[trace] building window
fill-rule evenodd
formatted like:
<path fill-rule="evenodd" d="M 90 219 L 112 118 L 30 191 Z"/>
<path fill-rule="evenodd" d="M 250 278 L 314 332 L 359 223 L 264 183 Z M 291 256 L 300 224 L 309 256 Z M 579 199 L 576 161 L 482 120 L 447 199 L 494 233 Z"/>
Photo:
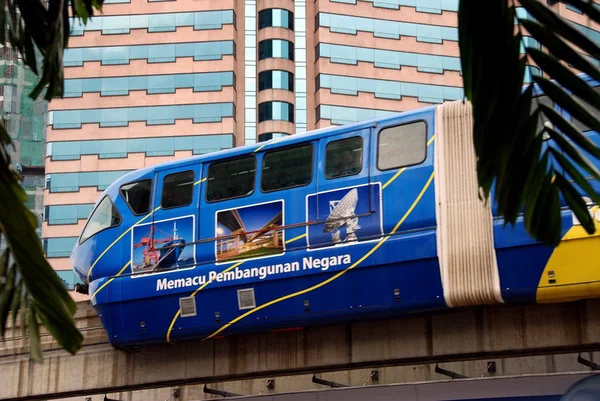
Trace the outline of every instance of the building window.
<path fill-rule="evenodd" d="M 286 40 L 274 39 L 267 39 L 259 42 L 258 48 L 259 56 L 259 60 L 270 58 L 284 58 L 289 60 L 294 61 L 294 44 Z"/>
<path fill-rule="evenodd" d="M 336 178 L 358 174 L 362 170 L 363 138 L 359 136 L 335 141 L 333 141 L 327 144 L 326 149 L 325 174 L 325 178 Z"/>
<path fill-rule="evenodd" d="M 365 32 L 370 32 L 376 37 L 391 39 L 399 39 L 402 37 L 414 37 L 421 42 L 436 43 L 440 44 L 444 41 L 458 41 L 458 28 L 452 27 L 406 22 L 402 22 L 390 20 L 376 19 L 346 15 L 323 13 L 317 14 L 317 23 L 316 27 L 321 27 L 328 28 L 332 32 L 356 35 L 358 31 Z"/>
<path fill-rule="evenodd" d="M 87 219 L 93 210 L 93 204 L 79 204 L 77 205 L 59 205 L 45 206 L 44 211 L 44 220 L 48 222 L 49 225 L 60 225 L 77 224 L 79 219 Z"/>
<path fill-rule="evenodd" d="M 43 249 L 45 254 L 47 258 L 69 257 L 77 241 L 77 237 L 61 237 L 59 238 L 47 238 L 43 239 Z"/>
<path fill-rule="evenodd" d="M 51 193 L 60 192 L 75 192 L 79 191 L 81 187 L 97 187 L 98 191 L 102 191 L 106 189 L 115 181 L 122 176 L 130 172 L 130 170 L 126 170 L 124 171 L 108 171 L 92 172 L 70 173 L 55 173 L 46 176 L 46 188 L 50 190 Z"/>
<path fill-rule="evenodd" d="M 83 284 L 75 274 L 73 270 L 65 270 L 61 271 L 56 271 L 56 273 L 59 277 L 65 286 L 67 290 L 72 291 L 75 289 L 76 284 Z"/>
<path fill-rule="evenodd" d="M 150 207 L 152 180 L 149 179 L 124 185 L 121 188 L 120 193 L 134 214 L 139 215 L 148 213 Z"/>
<path fill-rule="evenodd" d="M 95 31 L 100 31 L 103 35 L 110 34 L 129 34 L 132 29 L 146 29 L 150 32 L 160 32 L 175 31 L 177 27 L 192 27 L 196 30 L 221 29 L 224 24 L 235 24 L 235 15 L 233 10 L 221 10 L 217 11 L 207 11 L 153 14 L 146 14 L 101 16 L 96 16 L 85 24 L 75 19 L 71 18 L 72 36 L 84 35 L 84 32 Z M 173 0 L 153 0 L 156 1 L 175 1 Z"/>
<path fill-rule="evenodd" d="M 161 204 L 162 208 L 166 209 L 186 206 L 192 203 L 195 176 L 192 170 L 185 171 L 166 175 L 163 180 L 163 184 Z"/>
<path fill-rule="evenodd" d="M 98 93 L 102 96 L 120 96 L 129 95 L 131 91 L 144 91 L 148 94 L 175 93 L 177 89 L 191 89 L 195 92 L 222 91 L 223 87 L 235 85 L 235 76 L 233 72 L 211 72 L 207 73 L 179 74 L 120 77 L 88 78 L 82 78 L 66 79 L 64 82 L 64 97 L 80 97 L 87 93 Z"/>
<path fill-rule="evenodd" d="M 369 120 L 397 113 L 399 111 L 376 110 L 374 109 L 358 108 L 322 104 L 317 107 L 316 116 L 318 121 L 321 119 L 330 120 L 332 125 L 342 125 L 354 122 Z"/>
<path fill-rule="evenodd" d="M 259 123 L 264 121 L 275 120 L 287 121 L 293 123 L 294 121 L 294 107 L 292 104 L 285 102 L 274 101 L 272 102 L 267 102 L 259 104 Z"/>
<path fill-rule="evenodd" d="M 316 80 L 316 89 L 329 89 L 332 94 L 349 95 L 356 96 L 360 93 L 372 93 L 377 98 L 401 100 L 403 96 L 414 97 L 419 101 L 425 103 L 442 103 L 447 100 L 461 100 L 464 96 L 464 92 L 462 88 L 456 87 L 385 80 L 326 74 L 319 74 Z"/>
<path fill-rule="evenodd" d="M 123 46 L 90 47 L 80 48 L 71 48 L 65 49 L 64 56 L 64 67 L 79 66 L 83 66 L 85 62 L 99 62 L 103 65 L 111 65 L 128 64 L 133 60 L 145 60 L 149 63 L 154 63 L 175 62 L 176 58 L 185 57 L 193 57 L 194 61 L 209 60 L 220 60 L 226 55 L 235 55 L 235 46 L 234 41 L 213 41 L 209 42 L 203 42 L 168 44 L 158 44 Z"/>
<path fill-rule="evenodd" d="M 144 122 L 148 125 L 157 125 L 174 124 L 176 120 L 191 119 L 195 123 L 204 123 L 219 122 L 224 118 L 233 117 L 235 113 L 233 103 L 208 103 L 204 104 L 196 104 L 136 107 L 94 109 L 74 110 L 58 110 L 52 112 L 52 129 L 74 129 L 81 128 L 82 124 L 99 124 L 100 128 L 109 127 L 123 127 L 132 122 Z"/>
<path fill-rule="evenodd" d="M 294 92 L 294 75 L 288 71 L 278 70 L 270 70 L 268 71 L 264 71 L 259 73 L 258 80 L 258 85 L 259 91 L 270 89 L 282 89 Z"/>
<path fill-rule="evenodd" d="M 256 166 L 256 160 L 254 156 L 248 156 L 237 159 L 214 163 L 209 167 L 206 198 L 208 202 L 213 202 L 242 197 L 247 196 L 253 193 L 254 189 Z"/>
<path fill-rule="evenodd" d="M 176 136 L 145 138 L 112 139 L 81 141 L 71 141 L 49 142 L 47 148 L 47 155 L 53 160 L 77 160 L 86 155 L 97 155 L 100 159 L 109 158 L 126 157 L 130 153 L 143 153 L 146 157 L 161 156 L 172 156 L 178 151 L 191 151 L 195 155 L 228 149 L 233 147 L 233 134 L 223 134 L 219 135 Z"/>
<path fill-rule="evenodd" d="M 289 29 L 294 31 L 294 18 L 293 13 L 287 10 L 283 9 L 264 9 L 266 10 L 261 10 L 258 14 L 259 29 L 270 27 L 280 27 Z"/>
<path fill-rule="evenodd" d="M 265 154 L 263 161 L 261 187 L 262 191 L 267 192 L 306 185 L 310 183 L 312 179 L 313 159 L 313 148 L 311 144 L 306 144 L 285 149 L 272 151 Z"/>
<path fill-rule="evenodd" d="M 425 121 L 419 121 L 399 126 L 392 127 L 381 130 L 378 136 L 378 166 L 379 170 L 385 170 L 409 166 L 422 163 L 426 159 L 427 143 L 427 127 Z"/>
<path fill-rule="evenodd" d="M 360 62 L 366 62 L 373 63 L 374 67 L 400 70 L 403 66 L 416 67 L 419 72 L 433 73 L 442 74 L 446 71 L 461 71 L 460 57 L 442 56 L 429 54 L 406 52 L 349 46 L 325 43 L 320 43 L 316 48 L 316 58 L 320 57 L 329 58 L 332 63 L 356 65 Z"/>
<path fill-rule="evenodd" d="M 105 196 L 93 212 L 87 222 L 80 239 L 80 243 L 82 243 L 96 234 L 105 229 L 115 227 L 121 224 L 121 217 L 109 196 Z"/>
<path fill-rule="evenodd" d="M 264 133 L 259 135 L 258 138 L 258 142 L 263 142 L 268 141 L 272 139 L 280 138 L 289 136 L 290 135 L 286 133 L 282 133 L 272 132 L 270 133 Z"/>

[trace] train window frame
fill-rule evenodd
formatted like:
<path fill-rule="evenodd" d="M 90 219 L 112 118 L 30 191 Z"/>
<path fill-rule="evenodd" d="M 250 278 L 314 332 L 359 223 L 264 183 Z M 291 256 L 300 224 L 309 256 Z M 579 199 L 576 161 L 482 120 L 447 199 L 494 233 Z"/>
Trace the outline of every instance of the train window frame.
<path fill-rule="evenodd" d="M 113 228 L 119 227 L 123 222 L 123 218 L 119 210 L 116 206 L 115 202 L 111 199 L 109 195 L 105 195 L 98 203 L 91 212 L 81 233 L 78 240 L 79 245 L 80 245 L 104 231 Z M 118 223 L 113 225 L 109 225 L 97 231 L 85 238 L 84 239 L 84 235 L 90 223 L 92 218 L 103 203 L 107 199 L 116 213 L 118 217 Z"/>
<path fill-rule="evenodd" d="M 380 171 L 386 171 L 403 168 L 406 168 L 419 165 L 423 163 L 427 159 L 428 149 L 427 143 L 428 139 L 428 126 L 427 122 L 423 118 L 418 120 L 410 121 L 395 125 L 386 126 L 379 130 L 377 134 L 377 157 L 376 155 L 377 169 Z M 381 146 L 380 148 L 381 142 L 382 133 L 389 129 L 397 128 L 419 123 L 423 123 L 425 127 L 424 132 L 424 154 L 423 158 L 419 161 L 414 163 L 404 164 L 399 164 L 392 167 L 385 168 L 381 168 L 380 164 Z"/>
<path fill-rule="evenodd" d="M 257 162 L 256 155 L 252 154 L 247 154 L 236 157 L 224 159 L 216 160 L 212 162 L 208 165 L 207 174 L 207 182 L 205 194 L 204 198 L 205 198 L 206 203 L 211 204 L 230 200 L 239 199 L 251 196 L 255 193 L 257 172 Z M 254 171 L 252 183 L 250 192 L 238 196 L 209 200 L 209 194 L 213 191 L 210 191 L 210 180 L 209 180 L 211 168 L 216 165 L 237 161 L 243 159 L 252 159 L 253 163 Z"/>
<path fill-rule="evenodd" d="M 162 177 L 161 184 L 161 190 L 160 205 L 161 209 L 166 210 L 170 210 L 174 209 L 188 206 L 192 204 L 194 197 L 194 189 L 195 185 L 194 185 L 196 178 L 196 174 L 193 168 L 175 172 L 166 175 Z M 175 206 L 166 207 L 164 206 L 165 196 L 165 182 L 167 178 L 172 176 L 179 175 L 185 173 L 192 173 L 191 183 L 192 181 L 191 188 L 191 195 L 188 203 L 183 204 L 179 204 Z"/>
<path fill-rule="evenodd" d="M 327 143 L 325 147 L 325 153 L 324 176 L 327 180 L 331 180 L 358 175 L 362 172 L 363 168 L 364 156 L 364 138 L 359 135 L 349 137 L 335 140 L 333 140 Z M 360 162 L 359 164 L 360 168 L 357 172 L 335 176 L 327 176 L 328 153 L 328 149 L 331 144 L 337 143 L 353 139 L 357 139 L 356 138 L 360 139 L 361 150 L 360 155 Z"/>
<path fill-rule="evenodd" d="M 261 171 L 260 189 L 262 193 L 269 193 L 307 186 L 311 184 L 315 177 L 315 167 L 314 169 L 315 153 L 314 151 L 315 147 L 312 142 L 303 142 L 303 143 L 272 149 L 266 152 L 264 152 L 262 156 Z M 265 167 L 265 163 L 268 155 L 274 153 L 278 152 L 285 151 L 296 148 L 304 147 L 305 146 L 310 147 L 311 153 L 310 169 L 311 168 L 310 180 L 304 184 L 290 186 L 267 190 L 263 189 Z"/>
<path fill-rule="evenodd" d="M 151 209 L 152 205 L 153 186 L 153 182 L 152 178 L 143 179 L 123 184 L 119 189 L 119 192 L 122 198 L 134 216 L 141 216 L 149 213 Z M 129 202 L 125 197 L 123 191 L 124 187 L 144 182 L 146 181 L 149 182 L 150 190 L 149 188 L 150 196 L 148 202 L 148 206 L 145 212 L 137 213 L 135 212 Z"/>

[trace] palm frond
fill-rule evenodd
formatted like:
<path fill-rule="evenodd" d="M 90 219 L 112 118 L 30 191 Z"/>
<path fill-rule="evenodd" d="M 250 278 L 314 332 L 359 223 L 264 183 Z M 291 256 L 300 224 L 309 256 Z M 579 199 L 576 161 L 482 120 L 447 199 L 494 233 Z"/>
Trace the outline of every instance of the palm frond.
<path fill-rule="evenodd" d="M 600 94 L 585 80 L 585 75 L 600 82 L 600 72 L 594 61 L 600 57 L 600 47 L 577 26 L 559 15 L 540 0 L 519 0 L 526 13 L 518 13 L 515 4 L 506 0 L 461 0 L 459 8 L 459 39 L 465 96 L 473 103 L 474 123 L 473 141 L 478 161 L 477 167 L 479 184 L 487 200 L 494 192 L 493 198 L 506 224 L 514 224 L 519 216 L 523 216 L 525 227 L 533 238 L 555 247 L 561 240 L 560 200 L 561 196 L 590 235 L 596 231 L 583 197 L 588 197 L 598 202 L 600 195 L 579 171 L 586 171 L 594 181 L 600 178 L 597 168 L 600 149 L 568 117 L 574 118 L 595 132 L 600 132 Z M 600 21 L 600 10 L 583 0 L 566 0 L 595 22 Z M 531 82 L 525 83 L 525 69 L 535 67 L 542 69 L 543 75 L 532 74 Z M 562 112 L 541 103 L 537 97 L 539 92 L 548 97 Z M 529 34 L 543 49 L 530 45 L 533 41 L 523 40 Z M 588 160 L 581 151 L 587 152 L 594 160 Z M 549 146 L 548 137 L 553 144 Z"/>

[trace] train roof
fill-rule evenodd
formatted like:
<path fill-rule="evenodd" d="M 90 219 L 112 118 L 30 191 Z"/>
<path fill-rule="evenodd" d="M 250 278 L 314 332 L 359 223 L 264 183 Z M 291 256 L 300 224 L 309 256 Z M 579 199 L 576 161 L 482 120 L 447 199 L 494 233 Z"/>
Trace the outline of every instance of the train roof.
<path fill-rule="evenodd" d="M 161 170 L 180 167 L 198 163 L 203 163 L 226 158 L 233 158 L 251 153 L 260 150 L 269 145 L 277 143 L 277 147 L 282 147 L 304 142 L 308 140 L 313 140 L 328 136 L 331 134 L 341 134 L 359 129 L 367 128 L 377 124 L 393 121 L 401 117 L 409 117 L 413 115 L 423 114 L 436 108 L 438 106 L 434 105 L 409 111 L 400 112 L 381 117 L 340 126 L 332 126 L 285 137 L 272 139 L 268 141 L 213 152 L 181 159 L 174 160 L 131 171 L 113 182 L 109 189 L 120 186 L 126 183 L 149 177 L 149 173 L 153 173 L 157 170 Z"/>

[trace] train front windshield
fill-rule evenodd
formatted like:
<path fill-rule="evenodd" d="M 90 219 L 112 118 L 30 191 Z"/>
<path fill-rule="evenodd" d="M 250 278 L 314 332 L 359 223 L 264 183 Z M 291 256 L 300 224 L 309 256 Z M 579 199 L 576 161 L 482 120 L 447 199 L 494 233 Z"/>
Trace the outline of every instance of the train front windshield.
<path fill-rule="evenodd" d="M 121 216 L 109 196 L 106 196 L 92 213 L 84 229 L 79 242 L 82 243 L 104 229 L 117 226 L 121 223 Z"/>

